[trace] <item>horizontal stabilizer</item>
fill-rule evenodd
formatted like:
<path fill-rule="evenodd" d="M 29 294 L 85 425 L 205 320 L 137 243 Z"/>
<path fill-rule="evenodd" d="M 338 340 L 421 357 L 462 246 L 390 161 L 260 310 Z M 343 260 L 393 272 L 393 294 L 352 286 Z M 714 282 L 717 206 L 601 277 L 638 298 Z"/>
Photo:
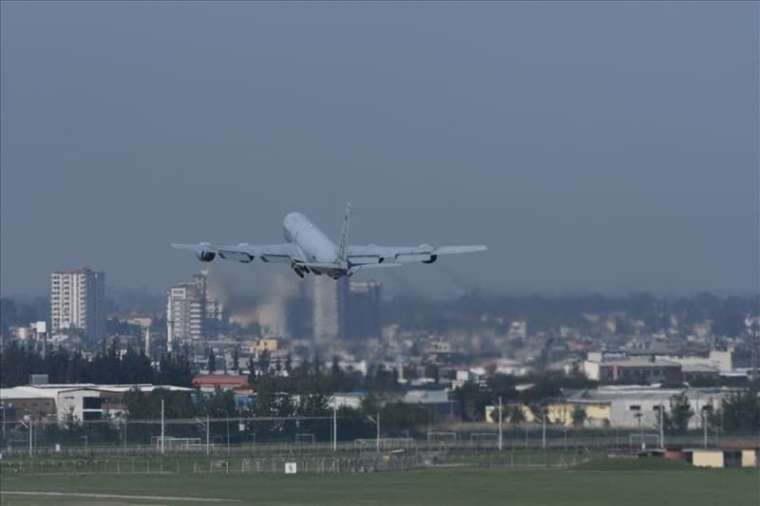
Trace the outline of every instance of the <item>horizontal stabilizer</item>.
<path fill-rule="evenodd" d="M 205 247 L 210 247 L 210 243 L 188 244 L 182 244 L 172 243 L 171 246 L 173 248 L 182 250 L 197 251 Z"/>
<path fill-rule="evenodd" d="M 379 263 L 356 265 L 351 267 L 350 272 L 352 274 L 362 270 L 369 269 L 373 269 L 393 267 L 399 267 L 404 264 L 398 263 L 393 263 L 389 262 L 387 263 Z"/>
<path fill-rule="evenodd" d="M 469 245 L 465 246 L 443 246 L 435 249 L 435 254 L 457 254 L 478 252 L 487 250 L 487 247 L 484 245 Z"/>
<path fill-rule="evenodd" d="M 398 267 L 404 265 L 401 263 L 397 263 L 386 262 L 382 263 L 377 263 L 367 264 L 355 265 L 354 268 L 359 268 L 363 269 L 372 268 Z"/>

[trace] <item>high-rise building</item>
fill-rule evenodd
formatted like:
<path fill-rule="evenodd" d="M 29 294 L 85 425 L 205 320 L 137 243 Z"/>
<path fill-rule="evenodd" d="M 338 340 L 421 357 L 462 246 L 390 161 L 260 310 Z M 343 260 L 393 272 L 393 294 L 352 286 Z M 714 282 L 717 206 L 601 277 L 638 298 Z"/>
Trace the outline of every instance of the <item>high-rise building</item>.
<path fill-rule="evenodd" d="M 218 299 L 208 296 L 207 272 L 205 271 L 193 276 L 193 281 L 180 283 L 168 290 L 167 297 L 167 349 L 171 352 L 176 345 L 187 343 L 196 343 L 207 337 L 215 337 L 226 328 L 226 314 L 222 304 Z"/>
<path fill-rule="evenodd" d="M 343 333 L 342 316 L 343 297 L 346 291 L 347 279 L 343 278 L 335 280 L 326 276 L 314 276 L 313 281 L 313 331 L 315 340 L 322 341 L 329 341 L 342 337 Z"/>
<path fill-rule="evenodd" d="M 100 340 L 105 338 L 105 323 L 106 319 L 105 296 L 105 273 L 93 271 L 88 268 L 78 270 L 55 272 L 51 274 L 50 300 L 51 306 L 51 331 L 53 335 L 76 331 L 81 332 L 86 341 L 90 344 L 96 344 Z"/>
<path fill-rule="evenodd" d="M 348 288 L 343 319 L 345 326 L 344 338 L 353 339 L 380 338 L 381 332 L 380 302 L 381 298 L 381 284 L 373 281 L 350 281 Z"/>
<path fill-rule="evenodd" d="M 178 344 L 197 342 L 204 336 L 206 309 L 206 292 L 207 286 L 205 273 L 193 276 L 193 281 L 179 283 L 168 290 L 167 311 L 167 350 L 172 351 Z"/>
<path fill-rule="evenodd" d="M 206 327 L 205 329 L 207 336 L 217 336 L 226 333 L 227 330 L 228 316 L 225 306 L 219 299 L 207 295 L 206 300 Z"/>

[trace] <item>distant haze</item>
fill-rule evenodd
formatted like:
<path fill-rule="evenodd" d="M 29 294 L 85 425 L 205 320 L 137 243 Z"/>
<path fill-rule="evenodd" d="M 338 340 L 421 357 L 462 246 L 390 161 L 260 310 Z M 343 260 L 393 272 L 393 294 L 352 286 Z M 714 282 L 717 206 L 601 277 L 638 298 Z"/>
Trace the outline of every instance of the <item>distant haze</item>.
<path fill-rule="evenodd" d="M 201 268 L 192 256 L 168 248 L 169 241 L 282 242 L 281 219 L 288 210 L 302 210 L 334 237 L 346 199 L 354 204 L 353 242 L 395 245 L 485 243 L 491 248 L 485 255 L 465 255 L 430 266 L 416 265 L 376 276 L 389 286 L 442 296 L 475 287 L 503 291 L 650 291 L 661 293 L 758 290 L 758 22 L 758 2 L 728 2 L 379 3 L 2 2 L 2 146 L 0 193 L 0 281 L 3 294 L 46 293 L 50 271 L 83 266 L 106 270 L 108 284 L 161 290 Z M 286 266 L 214 264 L 209 268 L 242 288 L 268 286 L 275 275 L 295 276 Z"/>

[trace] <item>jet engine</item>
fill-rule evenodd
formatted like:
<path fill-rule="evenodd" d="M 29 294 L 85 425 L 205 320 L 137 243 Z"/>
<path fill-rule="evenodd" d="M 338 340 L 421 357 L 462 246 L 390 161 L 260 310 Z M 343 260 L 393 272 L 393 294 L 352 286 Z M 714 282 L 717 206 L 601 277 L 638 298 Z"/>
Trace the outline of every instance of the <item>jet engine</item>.
<path fill-rule="evenodd" d="M 198 259 L 202 262 L 209 262 L 213 261 L 216 256 L 216 254 L 214 251 L 210 251 L 202 249 L 200 249 L 196 251 L 196 255 Z"/>
<path fill-rule="evenodd" d="M 427 264 L 431 264 L 433 263 L 437 260 L 438 256 L 437 254 L 431 254 L 428 260 L 424 260 L 421 262 Z"/>

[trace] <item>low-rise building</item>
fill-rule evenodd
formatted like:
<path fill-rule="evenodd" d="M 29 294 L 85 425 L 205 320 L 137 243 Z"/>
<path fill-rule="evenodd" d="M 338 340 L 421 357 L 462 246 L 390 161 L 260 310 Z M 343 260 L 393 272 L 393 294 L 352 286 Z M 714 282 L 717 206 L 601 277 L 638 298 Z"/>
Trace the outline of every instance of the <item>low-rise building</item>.
<path fill-rule="evenodd" d="M 332 395 L 328 402 L 328 407 L 332 409 L 348 408 L 357 410 L 361 408 L 362 401 L 366 398 L 367 394 L 366 392 L 349 392 L 347 393 L 336 393 Z"/>
<path fill-rule="evenodd" d="M 724 468 L 724 451 L 717 449 L 696 449 L 686 453 L 691 453 L 691 461 L 694 466 L 708 468 Z"/>
<path fill-rule="evenodd" d="M 660 388 L 634 385 L 632 386 L 607 386 L 568 393 L 565 400 L 570 403 L 581 401 L 597 403 L 609 403 L 609 426 L 616 427 L 634 428 L 640 425 L 644 427 L 653 428 L 658 424 L 659 410 L 663 408 L 666 413 L 670 411 L 670 403 L 673 396 L 684 394 L 688 400 L 691 409 L 695 414 L 689 421 L 689 428 L 701 428 L 701 418 L 699 414 L 704 407 L 709 406 L 713 409 L 719 408 L 725 398 L 731 394 L 732 390 L 723 388 L 698 388 L 678 389 Z"/>
<path fill-rule="evenodd" d="M 400 402 L 405 404 L 420 405 L 429 408 L 431 413 L 438 419 L 447 419 L 455 417 L 456 413 L 456 402 L 449 399 L 449 391 L 446 389 L 411 389 L 406 391 Z"/>
<path fill-rule="evenodd" d="M 545 407 L 548 424 L 568 427 L 576 426 L 575 414 L 578 409 L 583 410 L 583 416 L 582 425 L 586 427 L 605 427 L 610 425 L 611 411 L 611 402 L 603 401 L 581 400 L 568 401 L 560 400 L 549 402 Z M 506 417 L 516 407 L 522 413 L 522 417 L 526 423 L 541 423 L 540 414 L 536 414 L 528 405 L 515 405 L 503 406 L 502 416 Z M 498 406 L 485 406 L 485 419 L 487 423 L 496 423 L 498 419 Z"/>
<path fill-rule="evenodd" d="M 670 403 L 673 396 L 685 394 L 694 415 L 689 419 L 689 428 L 700 428 L 702 423 L 701 412 L 703 408 L 718 409 L 725 398 L 731 394 L 733 390 L 722 388 L 705 388 L 669 389 L 641 386 L 606 386 L 600 388 L 567 392 L 564 398 L 549 401 L 544 406 L 549 424 L 571 427 L 583 420 L 583 426 L 594 427 L 639 428 L 639 424 L 648 430 L 654 430 L 658 425 L 660 408 L 667 414 L 671 408 Z M 530 406 L 518 405 L 525 423 L 540 423 L 540 414 L 536 414 Z M 498 414 L 496 406 L 486 406 L 486 422 L 493 422 L 497 420 Z M 504 406 L 503 414 L 513 410 L 516 406 Z M 577 413 L 580 409 L 584 412 L 580 417 Z"/>
<path fill-rule="evenodd" d="M 673 361 L 650 357 L 628 356 L 625 352 L 615 353 L 597 353 L 588 353 L 588 357 L 583 366 L 583 370 L 588 379 L 604 382 L 618 382 L 643 384 L 662 383 L 675 383 L 682 381 L 682 368 L 681 364 Z"/>
<path fill-rule="evenodd" d="M 257 340 L 255 344 L 251 347 L 250 352 L 253 354 L 257 354 L 265 351 L 271 353 L 278 351 L 279 347 L 279 339 L 275 337 L 265 337 Z"/>
<path fill-rule="evenodd" d="M 682 375 L 683 381 L 690 384 L 702 382 L 715 381 L 719 379 L 720 375 L 720 371 L 713 367 L 707 365 L 697 364 L 682 365 Z"/>
<path fill-rule="evenodd" d="M 192 389 L 165 385 L 135 384 L 108 385 L 84 383 L 82 384 L 51 384 L 29 385 L 0 389 L 0 401 L 6 421 L 16 421 L 28 417 L 36 421 L 51 421 L 66 422 L 70 421 L 85 422 L 119 416 L 126 411 L 122 401 L 124 394 L 135 389 L 144 392 L 150 392 L 156 389 L 191 392 Z"/>
<path fill-rule="evenodd" d="M 202 392 L 207 393 L 211 393 L 219 389 L 223 391 L 233 390 L 237 391 L 250 390 L 247 376 L 243 375 L 214 374 L 195 376 L 192 381 L 193 386 L 197 388 Z"/>

